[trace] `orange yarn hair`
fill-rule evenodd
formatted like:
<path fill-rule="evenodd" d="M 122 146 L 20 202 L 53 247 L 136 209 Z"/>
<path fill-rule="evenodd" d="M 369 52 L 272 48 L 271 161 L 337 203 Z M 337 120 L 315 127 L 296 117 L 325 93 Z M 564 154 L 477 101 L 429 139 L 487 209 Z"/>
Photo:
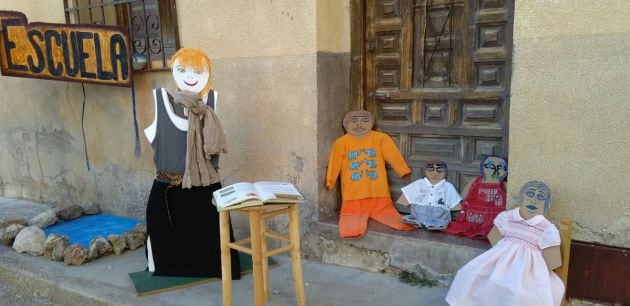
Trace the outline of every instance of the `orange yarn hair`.
<path fill-rule="evenodd" d="M 211 76 L 212 68 L 211 61 L 207 54 L 199 49 L 193 48 L 181 48 L 171 57 L 171 61 L 173 64 L 177 58 L 181 66 L 190 67 L 197 70 L 207 70 L 209 73 L 209 77 L 208 82 L 199 94 L 202 96 L 208 93 L 212 85 L 212 81 Z"/>

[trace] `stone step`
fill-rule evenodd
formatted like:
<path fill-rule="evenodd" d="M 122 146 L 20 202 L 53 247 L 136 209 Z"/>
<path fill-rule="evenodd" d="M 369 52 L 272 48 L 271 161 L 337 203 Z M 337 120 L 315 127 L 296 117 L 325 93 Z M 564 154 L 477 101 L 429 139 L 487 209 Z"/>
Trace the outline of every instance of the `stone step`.
<path fill-rule="evenodd" d="M 323 262 L 356 268 L 373 272 L 388 272 L 403 271 L 415 274 L 420 277 L 434 280 L 443 285 L 450 285 L 456 271 L 467 262 L 490 248 L 490 244 L 487 242 L 449 235 L 441 232 L 418 229 L 410 231 L 399 231 L 370 220 L 368 226 L 368 233 L 360 239 L 340 239 L 338 228 L 338 215 L 319 221 L 317 225 L 320 235 L 320 243 Z"/>

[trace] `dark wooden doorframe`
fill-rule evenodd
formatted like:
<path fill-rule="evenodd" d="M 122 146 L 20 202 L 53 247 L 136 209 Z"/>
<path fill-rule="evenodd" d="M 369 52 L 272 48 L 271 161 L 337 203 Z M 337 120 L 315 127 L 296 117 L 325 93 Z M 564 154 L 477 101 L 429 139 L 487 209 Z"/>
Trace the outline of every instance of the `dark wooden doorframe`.
<path fill-rule="evenodd" d="M 366 66 L 365 48 L 367 35 L 365 31 L 366 15 L 366 0 L 350 0 L 351 47 L 350 88 L 351 93 L 350 110 L 356 110 L 365 109 L 366 87 L 365 64 Z"/>

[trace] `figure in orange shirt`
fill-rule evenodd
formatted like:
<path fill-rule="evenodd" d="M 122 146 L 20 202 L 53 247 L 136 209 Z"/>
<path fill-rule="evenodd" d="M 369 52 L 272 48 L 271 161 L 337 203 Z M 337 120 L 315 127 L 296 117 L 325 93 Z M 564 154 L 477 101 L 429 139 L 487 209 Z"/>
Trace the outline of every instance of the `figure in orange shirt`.
<path fill-rule="evenodd" d="M 402 217 L 395 209 L 390 195 L 385 164 L 386 161 L 400 177 L 408 175 L 411 171 L 396 145 L 389 135 L 372 130 L 374 120 L 372 114 L 367 111 L 351 111 L 344 117 L 343 125 L 347 133 L 336 140 L 330 154 L 326 179 L 326 186 L 329 191 L 335 186 L 338 176 L 341 177 L 342 204 L 340 213 L 339 226 L 340 236 L 344 238 L 362 237 L 367 231 L 368 220 L 372 219 L 395 229 L 402 230 L 414 229 L 401 221 Z"/>

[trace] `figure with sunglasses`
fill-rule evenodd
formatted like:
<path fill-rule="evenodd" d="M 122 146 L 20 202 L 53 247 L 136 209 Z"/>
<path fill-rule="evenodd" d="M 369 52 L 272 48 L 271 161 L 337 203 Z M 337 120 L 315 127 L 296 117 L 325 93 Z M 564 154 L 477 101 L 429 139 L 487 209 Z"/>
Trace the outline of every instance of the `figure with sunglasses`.
<path fill-rule="evenodd" d="M 444 232 L 465 237 L 483 240 L 487 240 L 487 236 L 493 226 L 493 219 L 500 213 L 506 210 L 506 191 L 504 180 L 507 175 L 507 163 L 505 159 L 497 155 L 489 155 L 480 162 L 480 171 L 481 175 L 469 183 L 463 190 L 464 199 L 462 203 L 462 210 L 455 221 L 450 222 L 448 226 Z"/>
<path fill-rule="evenodd" d="M 499 305 L 530 306 L 528 305 L 560 306 L 564 292 L 564 284 L 552 270 L 561 265 L 560 247 L 561 239 L 558 229 L 544 217 L 551 203 L 551 193 L 549 187 L 541 181 L 529 181 L 519 191 L 519 207 L 499 214 L 493 221 L 494 226 L 488 237 L 493 247 L 470 261 L 458 271 L 445 300 L 452 306 Z"/>
<path fill-rule="evenodd" d="M 443 161 L 437 160 L 427 161 L 423 169 L 424 178 L 417 180 L 401 189 L 403 195 L 409 203 L 411 214 L 404 216 L 402 220 L 406 223 L 413 225 L 419 228 L 423 227 L 429 230 L 445 230 L 451 219 L 450 211 L 458 206 L 462 198 L 452 184 L 446 180 L 448 169 L 447 164 Z"/>

